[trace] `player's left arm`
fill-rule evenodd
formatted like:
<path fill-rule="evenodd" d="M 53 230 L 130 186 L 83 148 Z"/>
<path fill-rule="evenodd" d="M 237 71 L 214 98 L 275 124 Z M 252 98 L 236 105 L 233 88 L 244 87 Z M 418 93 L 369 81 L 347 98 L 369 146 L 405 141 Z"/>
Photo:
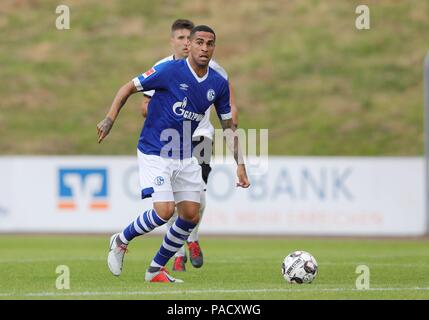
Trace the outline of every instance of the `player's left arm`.
<path fill-rule="evenodd" d="M 235 99 L 233 93 L 231 96 L 231 85 L 227 80 L 223 86 L 223 90 L 214 104 L 224 132 L 224 136 L 229 150 L 233 153 L 237 166 L 237 176 L 240 181 L 236 185 L 247 189 L 250 185 L 250 183 L 246 171 L 243 154 L 239 143 L 239 139 L 236 131 L 238 123 L 237 114 L 237 110 L 235 104 Z"/>
<path fill-rule="evenodd" d="M 232 118 L 227 119 L 221 119 L 220 121 L 224 132 L 224 136 L 228 147 L 230 151 L 234 154 L 234 158 L 237 164 L 237 176 L 239 180 L 236 186 L 247 188 L 250 186 L 249 178 L 248 180 L 246 169 L 242 152 L 239 142 L 238 136 L 236 133 L 237 126 L 234 126 Z"/>
<path fill-rule="evenodd" d="M 238 109 L 236 105 L 235 95 L 234 92 L 233 87 L 231 84 L 231 82 L 229 82 L 230 101 L 231 110 L 232 118 L 232 123 L 235 128 L 239 127 L 238 126 Z"/>

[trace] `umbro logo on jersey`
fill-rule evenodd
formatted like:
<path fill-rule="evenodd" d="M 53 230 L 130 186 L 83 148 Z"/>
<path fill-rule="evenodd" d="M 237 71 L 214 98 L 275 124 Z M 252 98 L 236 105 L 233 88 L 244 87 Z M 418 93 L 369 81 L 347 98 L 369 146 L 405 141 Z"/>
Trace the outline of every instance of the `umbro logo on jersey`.
<path fill-rule="evenodd" d="M 207 92 L 207 98 L 209 102 L 210 100 L 210 102 L 214 100 L 215 98 L 215 91 L 213 89 L 209 89 Z"/>
<path fill-rule="evenodd" d="M 153 68 L 150 69 L 144 73 L 143 72 L 143 77 L 146 78 L 151 75 L 155 73 L 157 71 Z"/>
<path fill-rule="evenodd" d="M 183 90 L 187 91 L 187 90 L 189 86 L 187 84 L 183 83 L 181 84 L 180 85 L 180 89 Z"/>

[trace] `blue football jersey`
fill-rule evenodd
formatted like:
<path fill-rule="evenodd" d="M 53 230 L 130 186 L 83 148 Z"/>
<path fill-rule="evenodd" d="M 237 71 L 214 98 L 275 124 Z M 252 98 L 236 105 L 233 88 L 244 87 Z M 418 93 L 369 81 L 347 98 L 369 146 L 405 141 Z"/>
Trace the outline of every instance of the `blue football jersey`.
<path fill-rule="evenodd" d="M 153 67 L 146 72 L 134 78 L 133 81 L 138 91 L 156 90 L 149 103 L 147 117 L 139 138 L 138 149 L 144 154 L 183 159 L 192 157 L 192 136 L 199 123 L 203 119 L 205 111 L 214 103 L 219 119 L 231 119 L 230 97 L 228 81 L 212 68 L 208 68 L 207 74 L 201 78 L 196 76 L 187 59 L 168 61 Z"/>

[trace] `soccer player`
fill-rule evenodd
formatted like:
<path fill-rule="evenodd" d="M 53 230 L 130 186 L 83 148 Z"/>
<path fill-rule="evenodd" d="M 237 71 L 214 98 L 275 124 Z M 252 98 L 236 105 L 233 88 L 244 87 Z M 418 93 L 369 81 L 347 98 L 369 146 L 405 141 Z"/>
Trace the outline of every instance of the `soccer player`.
<path fill-rule="evenodd" d="M 99 144 L 108 135 L 122 108 L 130 96 L 138 91 L 156 90 L 150 102 L 146 121 L 141 133 L 137 150 L 142 198 L 152 196 L 153 207 L 140 215 L 120 233 L 111 236 L 108 258 L 108 267 L 114 275 L 119 276 L 122 271 L 124 255 L 130 241 L 137 236 L 145 234 L 166 223 L 172 217 L 176 204 L 178 209 L 178 218 L 168 230 L 160 247 L 145 274 L 145 281 L 154 282 L 184 282 L 173 277 L 164 268 L 169 260 L 183 245 L 199 221 L 199 215 L 201 183 L 201 168 L 192 156 L 192 135 L 209 107 L 214 104 L 223 129 L 229 149 L 233 152 L 237 165 L 238 187 L 248 188 L 250 184 L 241 152 L 232 124 L 228 81 L 208 66 L 214 52 L 216 38 L 215 33 L 209 26 L 197 26 L 192 31 L 190 37 L 190 54 L 186 60 L 169 61 L 156 66 L 122 86 L 118 91 L 106 116 L 97 126 Z M 182 90 L 184 83 L 187 90 Z"/>
<path fill-rule="evenodd" d="M 200 152 L 194 152 L 194 156 L 197 158 L 202 170 L 203 188 L 201 192 L 200 203 L 200 221 L 188 238 L 187 243 L 189 251 L 189 255 L 192 266 L 198 268 L 203 265 L 203 254 L 199 242 L 198 230 L 203 216 L 206 204 L 206 187 L 211 169 L 210 164 L 214 128 L 210 121 L 210 116 L 211 106 L 205 113 L 204 117 L 199 124 L 193 136 L 193 140 L 194 150 L 200 150 Z M 187 58 L 189 53 L 189 39 L 191 31 L 195 24 L 192 21 L 184 19 L 178 19 L 171 25 L 171 45 L 173 50 L 173 54 L 158 61 L 155 65 L 168 61 Z M 184 245 L 175 255 L 173 266 L 173 271 L 186 271 L 185 265 L 187 261 L 186 251 Z M 230 101 L 233 125 L 237 128 L 237 110 L 231 85 L 229 82 L 230 96 Z M 224 69 L 212 58 L 209 63 L 209 67 L 213 69 L 228 81 L 228 76 Z M 155 91 L 145 91 L 142 106 L 142 115 L 146 117 L 148 104 Z M 177 212 L 175 212 L 172 218 L 168 221 L 168 225 L 172 225 L 177 218 Z"/>

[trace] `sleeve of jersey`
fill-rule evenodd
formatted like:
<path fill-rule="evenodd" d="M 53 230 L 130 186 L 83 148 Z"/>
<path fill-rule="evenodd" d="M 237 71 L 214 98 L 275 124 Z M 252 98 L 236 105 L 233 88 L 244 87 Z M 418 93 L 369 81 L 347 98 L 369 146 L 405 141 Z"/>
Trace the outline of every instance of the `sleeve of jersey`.
<path fill-rule="evenodd" d="M 153 67 L 144 73 L 136 77 L 132 80 L 135 86 L 138 91 L 145 91 L 145 95 L 148 90 L 150 95 L 151 90 L 161 89 L 165 88 L 165 79 L 166 69 L 167 69 L 165 64 L 161 64 Z"/>
<path fill-rule="evenodd" d="M 221 93 L 218 97 L 214 104 L 216 108 L 216 110 L 218 117 L 222 120 L 227 120 L 232 118 L 232 116 L 230 104 L 230 95 L 228 83 L 226 80 Z"/>

